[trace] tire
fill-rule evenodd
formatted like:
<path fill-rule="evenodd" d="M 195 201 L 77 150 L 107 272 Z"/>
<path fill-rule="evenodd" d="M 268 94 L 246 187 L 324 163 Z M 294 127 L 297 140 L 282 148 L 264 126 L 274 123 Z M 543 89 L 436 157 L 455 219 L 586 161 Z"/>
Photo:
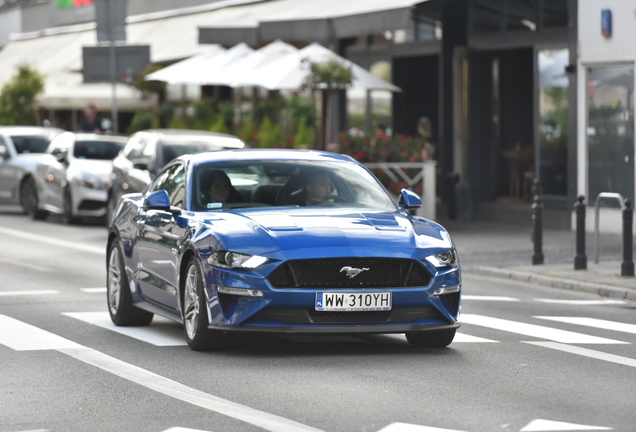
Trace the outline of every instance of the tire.
<path fill-rule="evenodd" d="M 80 220 L 79 218 L 73 215 L 72 202 L 71 192 L 68 188 L 68 184 L 64 193 L 64 197 L 63 208 L 64 211 L 63 216 L 63 220 L 65 224 L 70 225 L 78 224 Z"/>
<path fill-rule="evenodd" d="M 22 182 L 20 189 L 20 203 L 27 214 L 34 220 L 42 220 L 46 219 L 48 212 L 38 209 L 39 201 L 35 181 L 31 177 Z"/>
<path fill-rule="evenodd" d="M 203 351 L 215 349 L 219 349 L 223 347 L 223 331 L 208 329 L 209 322 L 204 290 L 204 283 L 200 266 L 195 257 L 191 257 L 186 270 L 186 275 L 183 285 L 183 321 L 186 340 L 190 348 L 195 351 Z"/>
<path fill-rule="evenodd" d="M 456 329 L 452 329 L 434 330 L 414 332 L 406 332 L 406 338 L 411 346 L 419 348 L 443 348 L 449 345 L 453 340 L 456 333 Z"/>
<path fill-rule="evenodd" d="M 107 303 L 110 316 L 113 323 L 118 326 L 144 326 L 149 325 L 153 318 L 153 314 L 138 308 L 133 305 L 128 278 L 126 274 L 121 246 L 118 241 L 114 241 L 108 252 L 107 285 Z"/>

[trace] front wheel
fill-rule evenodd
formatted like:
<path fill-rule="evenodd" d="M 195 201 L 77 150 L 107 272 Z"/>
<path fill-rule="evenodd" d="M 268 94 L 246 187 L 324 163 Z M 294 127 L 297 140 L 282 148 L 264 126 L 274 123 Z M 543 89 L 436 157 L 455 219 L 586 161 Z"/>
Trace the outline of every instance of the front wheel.
<path fill-rule="evenodd" d="M 456 329 L 431 330 L 427 331 L 409 332 L 406 333 L 406 338 L 411 346 L 419 348 L 442 348 L 448 346 L 453 340 L 456 333 Z"/>
<path fill-rule="evenodd" d="M 201 351 L 221 348 L 223 345 L 223 334 L 221 331 L 208 329 L 209 324 L 207 308 L 205 300 L 204 284 L 201 269 L 195 257 L 192 257 L 188 264 L 184 285 L 183 300 L 183 315 L 185 335 L 188 344 L 191 349 L 197 351 Z"/>
<path fill-rule="evenodd" d="M 149 325 L 153 318 L 153 314 L 133 306 L 132 296 L 124 264 L 122 250 L 118 242 L 114 241 L 110 248 L 108 253 L 107 284 L 107 296 L 108 308 L 111 319 L 116 326 L 144 326 Z"/>
<path fill-rule="evenodd" d="M 33 178 L 29 178 L 23 182 L 20 188 L 20 203 L 27 214 L 34 220 L 44 220 L 47 216 L 47 212 L 39 209 L 39 202 L 38 195 L 34 179 Z"/>

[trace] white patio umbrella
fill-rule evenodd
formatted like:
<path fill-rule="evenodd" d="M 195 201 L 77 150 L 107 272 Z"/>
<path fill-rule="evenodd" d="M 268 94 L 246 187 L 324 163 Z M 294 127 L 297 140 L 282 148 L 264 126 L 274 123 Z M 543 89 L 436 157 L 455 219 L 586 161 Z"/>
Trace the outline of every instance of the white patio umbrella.
<path fill-rule="evenodd" d="M 225 72 L 237 62 L 255 51 L 244 43 L 240 43 L 220 54 L 209 61 L 204 63 L 194 71 L 192 73 L 192 83 L 202 85 L 231 85 L 232 77 Z"/>
<path fill-rule="evenodd" d="M 173 64 L 146 76 L 144 80 L 151 81 L 163 81 L 169 84 L 189 84 L 193 83 L 193 78 L 199 69 L 205 64 L 212 61 L 215 58 L 227 50 L 220 46 L 215 46 L 214 48 L 202 53 Z"/>
<path fill-rule="evenodd" d="M 278 60 L 287 55 L 298 51 L 298 49 L 291 45 L 281 41 L 277 40 L 257 50 L 237 61 L 232 65 L 224 69 L 223 73 L 228 76 L 228 80 L 231 84 L 231 87 L 238 87 L 251 86 L 250 81 L 251 72 L 256 68 L 263 67 L 270 63 Z"/>
<path fill-rule="evenodd" d="M 307 60 L 314 63 L 326 62 L 332 59 L 336 59 L 352 69 L 353 77 L 352 88 L 362 88 L 372 90 L 386 90 L 396 92 L 401 92 L 400 88 L 375 76 L 363 68 L 316 43 L 313 43 L 304 48 L 286 55 L 277 60 L 269 62 L 253 69 L 247 74 L 241 78 L 241 84 L 245 86 L 260 86 L 269 90 L 296 89 L 300 87 L 309 73 L 309 64 L 303 60 Z"/>

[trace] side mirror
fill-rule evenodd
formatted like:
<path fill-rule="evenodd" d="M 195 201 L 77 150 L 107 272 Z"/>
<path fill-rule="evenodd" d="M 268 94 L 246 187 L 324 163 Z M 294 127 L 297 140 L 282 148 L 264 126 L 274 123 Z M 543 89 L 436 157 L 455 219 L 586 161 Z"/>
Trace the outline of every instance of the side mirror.
<path fill-rule="evenodd" d="M 159 190 L 151 193 L 146 196 L 144 204 L 144 210 L 159 210 L 169 212 L 173 214 L 178 214 L 182 211 L 176 207 L 171 207 L 170 203 L 170 199 L 167 190 Z"/>
<path fill-rule="evenodd" d="M 418 195 L 413 192 L 406 189 L 402 189 L 399 201 L 399 207 L 403 209 L 413 209 L 421 207 L 422 203 L 421 199 Z"/>
<path fill-rule="evenodd" d="M 62 153 L 55 155 L 55 158 L 59 163 L 64 164 L 67 162 L 67 154 L 65 153 Z"/>
<path fill-rule="evenodd" d="M 0 158 L 7 159 L 8 159 L 10 155 L 9 154 L 8 150 L 6 147 L 2 146 L 1 148 L 0 146 Z"/>

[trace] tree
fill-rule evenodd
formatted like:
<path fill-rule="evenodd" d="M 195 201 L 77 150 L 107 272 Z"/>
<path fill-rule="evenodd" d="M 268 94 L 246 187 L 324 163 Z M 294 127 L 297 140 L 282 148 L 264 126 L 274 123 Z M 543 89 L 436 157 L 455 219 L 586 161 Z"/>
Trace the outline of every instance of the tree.
<path fill-rule="evenodd" d="M 39 117 L 35 103 L 37 96 L 43 92 L 44 88 L 44 77 L 28 65 L 24 64 L 17 67 L 17 73 L 8 82 L 4 84 L 0 93 L 0 124 L 9 125 L 34 125 L 38 123 Z"/>

